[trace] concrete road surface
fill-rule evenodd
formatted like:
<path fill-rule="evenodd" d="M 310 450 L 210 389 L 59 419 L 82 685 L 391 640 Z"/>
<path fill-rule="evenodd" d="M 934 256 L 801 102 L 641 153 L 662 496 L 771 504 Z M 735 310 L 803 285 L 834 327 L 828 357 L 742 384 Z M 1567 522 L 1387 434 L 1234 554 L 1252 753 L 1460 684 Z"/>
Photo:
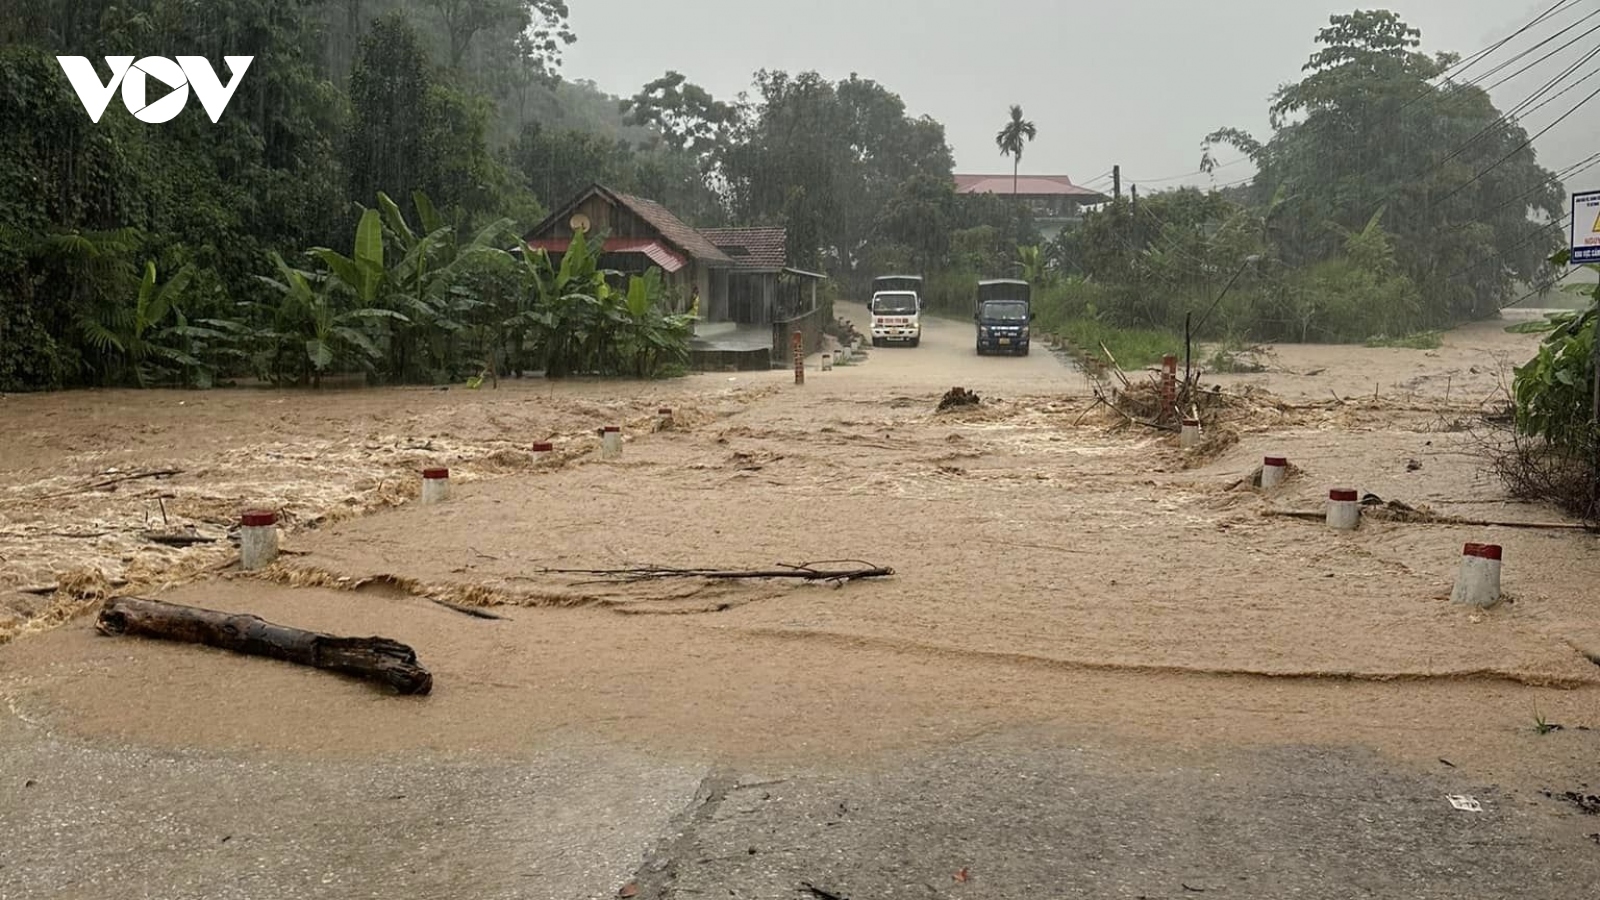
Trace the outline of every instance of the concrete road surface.
<path fill-rule="evenodd" d="M 1600 882 L 1600 849 L 1581 833 L 1600 824 L 1541 797 L 1520 796 L 1451 772 L 1406 772 L 1363 750 L 1302 747 L 1190 756 L 1108 743 L 1053 729 L 1017 730 L 873 764 L 753 771 L 715 761 L 672 759 L 590 743 L 543 746 L 519 760 L 415 759 L 311 760 L 191 752 L 157 753 L 117 744 L 45 737 L 11 716 L 0 725 L 5 772 L 0 787 L 0 900 L 161 900 L 415 898 L 586 900 L 622 895 L 646 898 L 1190 898 L 1568 898 L 1589 897 Z M 1447 794 L 1471 794 L 1483 812 L 1456 811 Z"/>

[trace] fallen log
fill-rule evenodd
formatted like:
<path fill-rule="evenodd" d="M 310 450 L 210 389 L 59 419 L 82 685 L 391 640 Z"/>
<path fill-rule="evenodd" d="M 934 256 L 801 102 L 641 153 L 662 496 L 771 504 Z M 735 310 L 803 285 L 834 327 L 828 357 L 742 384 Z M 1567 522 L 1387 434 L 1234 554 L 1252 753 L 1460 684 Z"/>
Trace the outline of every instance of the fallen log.
<path fill-rule="evenodd" d="M 104 635 L 127 635 L 206 645 L 246 655 L 262 656 L 388 684 L 401 694 L 429 694 L 433 676 L 417 663 L 416 653 L 405 644 L 381 637 L 338 637 L 268 622 L 254 615 L 229 613 L 141 598 L 123 596 L 108 600 L 98 618 L 96 628 Z"/>

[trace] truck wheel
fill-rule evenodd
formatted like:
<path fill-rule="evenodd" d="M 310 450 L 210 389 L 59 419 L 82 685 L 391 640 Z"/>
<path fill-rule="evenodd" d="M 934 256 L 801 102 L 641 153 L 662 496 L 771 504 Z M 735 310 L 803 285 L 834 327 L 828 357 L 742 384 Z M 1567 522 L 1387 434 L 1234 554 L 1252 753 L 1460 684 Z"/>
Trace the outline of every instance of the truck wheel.
<path fill-rule="evenodd" d="M 874 336 L 871 340 L 871 347 L 877 348 L 882 346 L 881 340 Z"/>
<path fill-rule="evenodd" d="M 976 345 L 976 355 L 981 356 L 985 355 L 984 346 L 980 343 Z"/>
<path fill-rule="evenodd" d="M 915 348 L 919 346 L 920 342 L 920 335 L 911 339 L 908 343 L 910 348 Z"/>
<path fill-rule="evenodd" d="M 1024 346 L 1021 351 L 1021 355 L 1028 356 L 1031 348 L 1031 346 Z"/>

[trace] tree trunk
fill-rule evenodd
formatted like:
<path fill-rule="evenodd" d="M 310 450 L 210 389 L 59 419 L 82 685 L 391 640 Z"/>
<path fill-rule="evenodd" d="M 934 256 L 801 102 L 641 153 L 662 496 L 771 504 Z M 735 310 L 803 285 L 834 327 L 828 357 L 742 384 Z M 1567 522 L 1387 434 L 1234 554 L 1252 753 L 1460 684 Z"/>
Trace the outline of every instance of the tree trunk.
<path fill-rule="evenodd" d="M 339 637 L 271 623 L 252 615 L 228 613 L 134 597 L 116 597 L 108 601 L 97 619 L 96 629 L 106 635 L 131 635 L 211 646 L 246 655 L 262 656 L 385 683 L 403 694 L 429 694 L 433 676 L 417 663 L 416 653 L 408 646 L 382 637 Z"/>

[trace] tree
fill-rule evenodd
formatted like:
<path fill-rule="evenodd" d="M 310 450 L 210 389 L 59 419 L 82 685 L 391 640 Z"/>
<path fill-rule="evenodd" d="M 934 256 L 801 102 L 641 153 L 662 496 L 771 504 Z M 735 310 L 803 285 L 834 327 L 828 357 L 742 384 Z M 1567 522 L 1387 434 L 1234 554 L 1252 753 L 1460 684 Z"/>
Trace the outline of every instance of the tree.
<path fill-rule="evenodd" d="M 668 71 L 661 77 L 645 85 L 640 92 L 618 104 L 628 123 L 657 129 L 671 148 L 700 155 L 705 153 L 720 140 L 736 116 L 736 110 L 728 104 L 717 100 L 705 89 L 689 81 L 681 72 Z"/>
<path fill-rule="evenodd" d="M 1269 110 L 1273 136 L 1264 142 L 1229 127 L 1206 136 L 1203 167 L 1215 166 L 1213 148 L 1226 144 L 1240 149 L 1257 165 L 1252 201 L 1260 204 L 1281 193 L 1282 205 L 1273 225 L 1273 239 L 1287 264 L 1310 265 L 1342 255 L 1347 235 L 1361 231 L 1377 210 L 1385 207 L 1384 228 L 1392 236 L 1399 269 L 1422 291 L 1421 326 L 1438 327 L 1496 311 L 1518 284 L 1548 277 L 1545 263 L 1559 236 L 1548 224 L 1562 217 L 1563 188 L 1553 174 L 1539 165 L 1526 133 L 1514 117 L 1502 116 L 1481 87 L 1447 78 L 1456 55 L 1419 53 L 1420 33 L 1387 10 L 1334 15 L 1315 38 L 1320 48 L 1307 61 L 1304 78 L 1277 91 Z"/>
<path fill-rule="evenodd" d="M 404 14 L 396 13 L 376 20 L 363 41 L 350 82 L 352 121 L 344 157 L 350 180 L 347 197 L 372 197 L 381 191 L 406 197 L 412 189 L 426 189 L 432 163 L 426 139 L 434 124 L 429 120 L 429 97 L 433 84 L 429 63 L 416 31 Z"/>
<path fill-rule="evenodd" d="M 954 163 L 941 126 L 930 119 L 909 117 L 901 98 L 878 83 L 855 75 L 834 84 L 812 71 L 794 75 L 762 71 L 755 76 L 760 101 L 742 103 L 736 123 L 714 160 L 735 218 L 746 222 L 779 221 L 788 226 L 797 262 L 813 256 L 843 278 L 857 275 L 878 235 L 882 212 L 902 183 L 919 174 L 949 182 Z"/>
<path fill-rule="evenodd" d="M 949 255 L 957 202 L 953 182 L 930 175 L 915 175 L 901 184 L 880 213 L 877 231 L 882 238 L 909 250 L 915 267 L 921 272 L 931 271 Z"/>
<path fill-rule="evenodd" d="M 1018 192 L 1020 162 L 1026 145 L 1037 137 L 1037 129 L 1034 122 L 1025 119 L 1021 105 L 1013 104 L 1010 108 L 1010 119 L 997 134 L 995 140 L 1002 156 L 1010 156 L 1014 161 L 1014 198 Z"/>
<path fill-rule="evenodd" d="M 493 30 L 526 37 L 520 52 L 537 69 L 544 72 L 553 71 L 559 63 L 561 48 L 576 40 L 567 24 L 568 8 L 564 0 L 427 0 L 443 27 L 448 43 L 449 68 L 459 69 L 475 37 L 484 32 Z"/>

